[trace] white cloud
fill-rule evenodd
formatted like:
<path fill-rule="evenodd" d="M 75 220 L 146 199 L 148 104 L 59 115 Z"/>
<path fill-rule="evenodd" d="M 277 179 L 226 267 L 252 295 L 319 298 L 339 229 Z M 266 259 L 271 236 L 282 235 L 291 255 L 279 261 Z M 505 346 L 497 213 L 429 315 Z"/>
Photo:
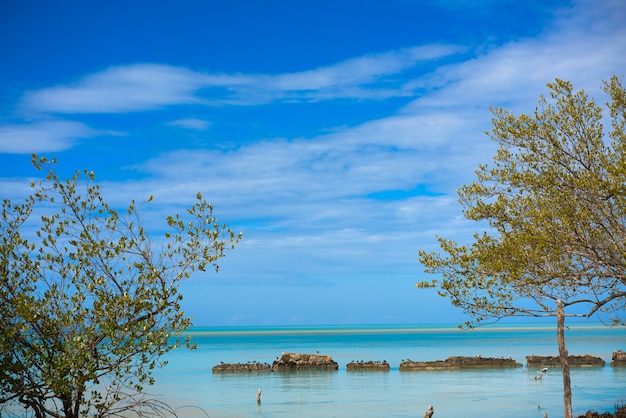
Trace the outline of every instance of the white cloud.
<path fill-rule="evenodd" d="M 76 141 L 81 138 L 91 137 L 101 134 L 101 132 L 96 131 L 81 123 L 68 121 L 43 121 L 30 124 L 17 124 L 0 126 L 0 152 L 5 153 L 28 153 L 51 152 L 62 151 L 73 147 Z"/>
<path fill-rule="evenodd" d="M 201 73 L 184 68 L 155 64 L 141 64 L 113 67 L 98 73 L 90 75 L 71 85 L 52 87 L 26 93 L 21 104 L 29 111 L 60 113 L 118 113 L 158 109 L 166 106 L 199 104 L 206 105 L 245 105 L 267 103 L 277 100 L 325 100 L 337 98 L 373 98 L 377 99 L 408 94 L 400 85 L 395 84 L 379 86 L 375 83 L 393 74 L 401 73 L 421 61 L 434 60 L 461 51 L 458 47 L 447 45 L 431 45 L 398 50 L 346 60 L 335 65 L 302 72 L 273 75 L 235 75 Z"/>
<path fill-rule="evenodd" d="M 576 89 L 583 89 L 594 95 L 600 94 L 601 80 L 610 78 L 612 74 L 624 75 L 626 64 L 626 11 L 623 0 L 599 2 L 585 0 L 561 12 L 544 33 L 535 38 L 518 40 L 487 51 L 473 59 L 465 62 L 440 67 L 435 73 L 415 82 L 422 86 L 440 87 L 437 91 L 417 100 L 405 110 L 410 113 L 423 111 L 423 107 L 453 108 L 499 106 L 510 108 L 524 103 L 521 109 L 526 112 L 533 109 L 539 94 L 547 92 L 546 83 L 553 81 L 557 78 L 572 81 Z"/>
<path fill-rule="evenodd" d="M 271 87 L 281 91 L 318 90 L 331 89 L 370 83 L 386 76 L 399 73 L 413 66 L 420 61 L 431 61 L 460 51 L 459 47 L 448 45 L 430 45 L 426 46 L 402 49 L 379 54 L 374 54 L 347 60 L 332 66 L 296 73 L 279 75 L 270 79 Z"/>
<path fill-rule="evenodd" d="M 194 118 L 186 118 L 184 119 L 179 119 L 168 123 L 169 125 L 174 126 L 181 127 L 186 129 L 202 131 L 207 129 L 211 124 L 211 122 L 205 120 Z"/>
<path fill-rule="evenodd" d="M 194 94 L 202 87 L 234 85 L 247 81 L 236 76 L 206 75 L 183 68 L 156 64 L 137 64 L 110 68 L 105 71 L 88 76 L 73 85 L 53 87 L 27 93 L 23 99 L 23 104 L 27 109 L 44 112 L 73 113 L 113 113 L 139 111 L 157 109 L 168 105 L 197 104 L 204 102 Z"/>

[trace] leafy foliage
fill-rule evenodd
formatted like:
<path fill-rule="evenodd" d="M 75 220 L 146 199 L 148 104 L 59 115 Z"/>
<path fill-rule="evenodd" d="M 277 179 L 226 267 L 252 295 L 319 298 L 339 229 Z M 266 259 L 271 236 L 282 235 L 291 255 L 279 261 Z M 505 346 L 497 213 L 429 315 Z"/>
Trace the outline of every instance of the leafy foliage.
<path fill-rule="evenodd" d="M 63 181 L 53 169 L 56 162 L 33 156 L 33 163 L 38 170 L 48 170 L 45 180 L 30 184 L 34 192 L 22 203 L 17 204 L 5 199 L 2 204 L 0 243 L 0 264 L 2 285 L 0 291 L 0 406 L 20 403 L 37 417 L 116 416 L 132 410 L 135 415 L 157 414 L 168 409 L 166 405 L 145 396 L 143 386 L 153 384 L 152 370 L 165 364 L 161 356 L 181 343 L 173 338 L 190 325 L 190 320 L 181 309 L 178 285 L 195 271 L 209 267 L 218 268 L 217 261 L 227 249 L 232 249 L 241 237 L 216 221 L 212 207 L 198 193 L 196 202 L 184 218 L 177 215 L 166 218 L 169 229 L 162 241 L 151 241 L 143 227 L 137 204 L 133 201 L 125 212 L 117 212 L 105 202 L 91 172 L 78 172 L 69 179 Z"/>
<path fill-rule="evenodd" d="M 460 188 L 458 194 L 466 219 L 488 222 L 489 230 L 475 234 L 472 244 L 460 245 L 451 240 L 438 237 L 442 254 L 420 251 L 419 258 L 428 273 L 440 274 L 443 279 L 419 283 L 418 287 L 440 286 L 439 293 L 473 317 L 475 324 L 485 320 L 517 315 L 555 315 L 557 301 L 562 299 L 564 308 L 575 305 L 578 314 L 588 316 L 603 310 L 615 324 L 622 322 L 626 298 L 626 92 L 620 80 L 615 76 L 603 86 L 610 99 L 606 107 L 608 114 L 582 91 L 574 92 L 570 82 L 558 80 L 548 85 L 551 90 L 551 101 L 542 96 L 534 114 L 517 116 L 503 109 L 493 109 L 493 129 L 488 135 L 500 145 L 491 165 L 480 165 L 476 172 L 477 180 Z M 612 129 L 607 137 L 603 125 L 610 118 Z"/>

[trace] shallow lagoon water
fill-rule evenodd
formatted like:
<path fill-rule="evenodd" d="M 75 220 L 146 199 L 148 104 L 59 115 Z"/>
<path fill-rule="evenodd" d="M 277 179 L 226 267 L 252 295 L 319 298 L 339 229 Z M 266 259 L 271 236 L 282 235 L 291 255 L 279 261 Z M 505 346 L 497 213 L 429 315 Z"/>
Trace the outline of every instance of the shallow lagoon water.
<path fill-rule="evenodd" d="M 551 324 L 539 325 L 515 324 L 504 326 L 490 326 L 472 330 L 459 330 L 455 325 L 270 328 L 192 328 L 189 333 L 198 345 L 197 351 L 176 350 L 168 354 L 169 365 L 156 373 L 157 383 L 151 390 L 175 406 L 182 417 L 344 417 L 421 417 L 430 403 L 435 407 L 435 417 L 494 417 L 523 418 L 542 417 L 545 411 L 550 418 L 563 416 L 561 369 L 553 368 L 540 380 L 535 380 L 537 369 L 525 367 L 525 356 L 530 355 L 558 355 L 555 326 Z M 619 349 L 626 350 L 626 328 L 609 328 L 600 324 L 584 325 L 576 324 L 566 329 L 566 342 L 570 354 L 590 354 L 601 357 L 608 363 L 605 367 L 572 368 L 572 385 L 575 414 L 589 410 L 612 411 L 615 404 L 626 401 L 626 368 L 609 367 L 612 352 Z M 271 363 L 285 351 L 290 352 L 328 354 L 339 363 L 339 371 L 317 372 L 212 374 L 211 368 L 216 364 L 255 361 Z M 430 372 L 400 372 L 397 368 L 403 359 L 431 361 L 458 355 L 474 356 L 479 354 L 484 357 L 510 357 L 523 364 L 521 368 Z M 391 372 L 347 372 L 345 365 L 352 360 L 386 360 L 391 366 Z M 255 393 L 262 388 L 262 404 L 257 406 Z"/>

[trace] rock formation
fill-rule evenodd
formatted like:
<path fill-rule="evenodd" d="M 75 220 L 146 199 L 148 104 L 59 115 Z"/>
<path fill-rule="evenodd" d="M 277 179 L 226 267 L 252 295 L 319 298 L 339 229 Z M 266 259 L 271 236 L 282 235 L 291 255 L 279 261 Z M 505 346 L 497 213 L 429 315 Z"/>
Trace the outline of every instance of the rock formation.
<path fill-rule="evenodd" d="M 612 357 L 612 361 L 611 366 L 626 367 L 626 352 L 622 350 L 618 350 L 613 352 Z"/>
<path fill-rule="evenodd" d="M 381 361 L 366 361 L 368 362 L 362 361 L 357 362 L 353 361 L 346 365 L 347 371 L 359 371 L 363 370 L 370 371 L 390 371 L 390 365 L 385 361 L 379 362 Z"/>
<path fill-rule="evenodd" d="M 333 360 L 331 356 L 312 354 L 307 354 L 289 353 L 283 352 L 279 360 L 274 361 L 272 365 L 272 371 L 288 371 L 311 370 L 338 370 L 338 364 Z"/>
<path fill-rule="evenodd" d="M 399 371 L 424 371 L 441 370 L 464 369 L 489 368 L 504 368 L 521 367 L 521 364 L 512 359 L 498 358 L 484 358 L 480 356 L 471 357 L 461 356 L 453 356 L 445 360 L 440 360 L 427 362 L 423 362 L 407 360 L 400 363 Z"/>
<path fill-rule="evenodd" d="M 253 372 L 267 372 L 271 371 L 270 365 L 267 363 L 250 362 L 252 363 L 222 363 L 213 367 L 212 370 L 213 373 L 230 373 Z"/>
<path fill-rule="evenodd" d="M 605 361 L 601 358 L 592 356 L 587 354 L 588 355 L 572 355 L 568 356 L 568 362 L 570 367 L 602 367 L 605 365 Z M 526 357 L 527 363 L 527 367 L 560 367 L 560 360 L 558 356 L 538 356 L 532 355 Z"/>

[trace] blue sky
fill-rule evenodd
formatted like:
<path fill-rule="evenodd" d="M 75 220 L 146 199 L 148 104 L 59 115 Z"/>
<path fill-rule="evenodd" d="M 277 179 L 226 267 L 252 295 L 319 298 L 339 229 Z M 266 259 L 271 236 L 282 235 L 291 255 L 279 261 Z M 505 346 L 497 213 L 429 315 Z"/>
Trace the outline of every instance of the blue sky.
<path fill-rule="evenodd" d="M 29 163 L 31 152 L 57 158 L 65 175 L 84 168 L 94 171 L 108 201 L 121 207 L 154 194 L 155 199 L 144 219 L 154 231 L 167 214 L 185 211 L 199 191 L 214 204 L 216 216 L 245 238 L 221 263 L 221 272 L 195 276 L 183 285 L 184 307 L 198 325 L 285 325 L 459 322 L 467 319 L 434 291 L 416 290 L 413 284 L 426 278 L 417 260 L 418 249 L 436 250 L 435 234 L 464 241 L 480 226 L 463 220 L 455 190 L 472 179 L 476 165 L 490 162 L 495 148 L 484 132 L 490 129 L 490 105 L 521 112 L 532 112 L 546 83 L 562 77 L 602 101 L 601 80 L 626 73 L 626 4 L 623 0 L 539 1 L 480 0 L 294 1 L 32 1 L 3 0 L 0 4 L 0 188 L 2 198 L 18 199 L 28 193 L 28 182 L 35 173 Z"/>

